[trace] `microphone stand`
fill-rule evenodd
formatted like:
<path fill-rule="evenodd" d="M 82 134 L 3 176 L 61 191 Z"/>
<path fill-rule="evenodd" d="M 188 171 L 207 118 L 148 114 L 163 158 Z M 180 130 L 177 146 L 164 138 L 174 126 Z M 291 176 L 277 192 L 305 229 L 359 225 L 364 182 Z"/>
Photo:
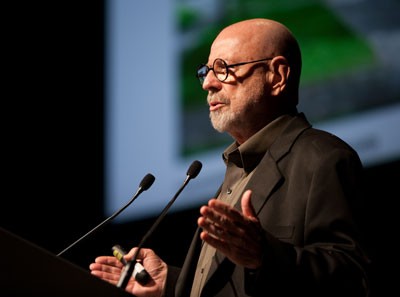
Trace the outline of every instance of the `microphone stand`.
<path fill-rule="evenodd" d="M 132 260 L 129 261 L 125 268 L 122 272 L 118 282 L 117 287 L 125 289 L 128 282 L 133 272 L 136 262 L 138 254 L 140 250 L 143 246 L 146 241 L 154 231 L 163 219 L 167 213 L 169 209 L 175 201 L 184 188 L 185 188 L 189 181 L 197 176 L 201 169 L 202 165 L 199 161 L 195 160 L 192 164 L 188 170 L 186 179 L 174 196 L 168 203 L 152 226 L 142 239 L 138 245 L 136 250 L 133 256 Z"/>
<path fill-rule="evenodd" d="M 144 191 L 145 191 L 150 188 L 150 187 L 153 183 L 155 179 L 153 175 L 149 173 L 142 180 L 137 191 L 127 204 L 117 211 L 112 215 L 98 225 L 81 237 L 67 247 L 59 253 L 58 252 L 57 256 L 60 256 L 72 247 L 89 235 L 100 228 L 113 219 L 118 215 L 125 209 Z"/>

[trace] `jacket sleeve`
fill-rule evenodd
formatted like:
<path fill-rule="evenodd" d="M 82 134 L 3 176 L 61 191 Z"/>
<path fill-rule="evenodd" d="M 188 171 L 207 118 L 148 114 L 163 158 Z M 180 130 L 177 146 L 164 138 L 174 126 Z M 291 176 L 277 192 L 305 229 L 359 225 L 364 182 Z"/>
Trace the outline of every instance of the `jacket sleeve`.
<path fill-rule="evenodd" d="M 354 297 L 367 296 L 369 291 L 367 273 L 369 261 L 364 252 L 360 247 L 357 226 L 354 220 L 358 193 L 357 191 L 361 167 L 358 157 L 352 150 L 339 148 L 327 151 L 311 156 L 306 156 L 297 163 L 292 161 L 290 169 L 291 177 L 297 184 L 285 184 L 281 190 L 285 192 L 277 195 L 278 199 L 288 199 L 292 206 L 284 210 L 298 213 L 293 227 L 296 239 L 283 240 L 275 236 L 274 232 L 269 232 L 267 223 L 263 240 L 264 252 L 263 265 L 257 270 L 245 270 L 245 289 L 247 294 L 251 296 L 264 296 L 268 294 L 284 296 L 350 296 Z M 287 168 L 281 170 L 286 172 Z"/>
<path fill-rule="evenodd" d="M 181 269 L 177 267 L 173 266 L 168 266 L 168 270 L 165 288 L 164 289 L 163 297 L 171 297 L 175 296 L 175 289 L 176 283 L 180 273 Z"/>

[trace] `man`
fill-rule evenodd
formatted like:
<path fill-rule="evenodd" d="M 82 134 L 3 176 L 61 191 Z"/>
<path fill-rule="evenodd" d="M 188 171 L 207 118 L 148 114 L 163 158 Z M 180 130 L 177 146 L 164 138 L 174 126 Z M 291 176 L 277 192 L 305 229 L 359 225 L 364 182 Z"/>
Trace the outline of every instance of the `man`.
<path fill-rule="evenodd" d="M 141 249 L 137 255 L 152 278 L 148 285 L 142 286 L 132 278 L 126 287 L 127 291 L 137 296 L 222 296 L 367 296 L 369 290 L 366 269 L 368 261 L 360 246 L 358 235 L 355 210 L 359 201 L 358 184 L 362 167 L 357 153 L 340 139 L 326 132 L 313 129 L 303 114 L 297 111 L 299 85 L 301 69 L 301 55 L 297 41 L 284 25 L 268 19 L 251 19 L 236 23 L 222 30 L 212 44 L 207 64 L 200 66 L 197 74 L 203 89 L 208 92 L 208 101 L 212 125 L 217 131 L 229 133 L 236 141 L 223 152 L 223 159 L 226 165 L 226 173 L 223 183 L 216 196 L 200 209 L 199 228 L 195 235 L 182 269 L 169 266 L 150 249 Z M 118 284 L 122 266 L 115 258 L 102 256 L 89 266 L 93 274 L 113 284 Z M 127 256 L 130 260 L 137 249 L 133 248 Z"/>

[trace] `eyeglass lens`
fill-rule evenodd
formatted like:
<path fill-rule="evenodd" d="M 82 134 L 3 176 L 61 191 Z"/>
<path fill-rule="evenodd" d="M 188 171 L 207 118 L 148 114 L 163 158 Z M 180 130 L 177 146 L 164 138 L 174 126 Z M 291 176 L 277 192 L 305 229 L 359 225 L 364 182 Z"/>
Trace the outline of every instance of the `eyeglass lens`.
<path fill-rule="evenodd" d="M 221 59 L 216 59 L 213 64 L 213 67 L 214 73 L 218 80 L 223 81 L 227 79 L 228 73 L 227 65 L 225 61 Z"/>
<path fill-rule="evenodd" d="M 197 71 L 197 76 L 200 81 L 201 85 L 202 85 L 204 81 L 206 76 L 210 69 L 207 65 L 203 65 L 199 66 L 199 67 Z"/>
<path fill-rule="evenodd" d="M 221 81 L 225 81 L 228 76 L 228 72 L 227 65 L 225 61 L 221 59 L 216 59 L 213 64 L 213 67 L 209 67 L 206 65 L 202 65 L 198 68 L 197 72 L 197 76 L 199 79 L 201 84 L 205 83 L 204 82 L 205 78 L 210 70 L 212 70 L 216 78 Z"/>

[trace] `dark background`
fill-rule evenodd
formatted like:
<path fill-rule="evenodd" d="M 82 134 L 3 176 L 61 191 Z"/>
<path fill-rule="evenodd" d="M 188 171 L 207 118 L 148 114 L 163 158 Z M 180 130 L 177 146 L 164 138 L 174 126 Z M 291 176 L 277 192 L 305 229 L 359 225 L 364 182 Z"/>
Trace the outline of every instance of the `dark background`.
<path fill-rule="evenodd" d="M 27 2 L 3 6 L 3 13 L 6 17 L 2 37 L 2 152 L 3 195 L 0 210 L 0 226 L 56 254 L 104 220 L 103 205 L 103 105 L 104 82 L 103 77 L 104 33 L 103 1 L 82 1 L 78 3 L 45 2 L 40 3 Z M 367 225 L 366 246 L 373 261 L 372 270 L 372 282 L 375 296 L 386 296 L 396 281 L 392 273 L 397 257 L 395 249 L 398 232 L 395 209 L 400 195 L 398 183 L 400 166 L 399 159 L 365 169 L 365 190 L 366 194 L 365 219 Z M 66 252 L 63 257 L 86 269 L 96 256 L 111 253 L 111 247 L 118 243 L 127 249 L 138 243 L 156 219 L 150 219 L 118 225 L 111 223 Z M 145 246 L 153 248 L 170 264 L 181 265 L 196 225 L 198 209 L 191 209 L 186 211 L 168 214 Z"/>

